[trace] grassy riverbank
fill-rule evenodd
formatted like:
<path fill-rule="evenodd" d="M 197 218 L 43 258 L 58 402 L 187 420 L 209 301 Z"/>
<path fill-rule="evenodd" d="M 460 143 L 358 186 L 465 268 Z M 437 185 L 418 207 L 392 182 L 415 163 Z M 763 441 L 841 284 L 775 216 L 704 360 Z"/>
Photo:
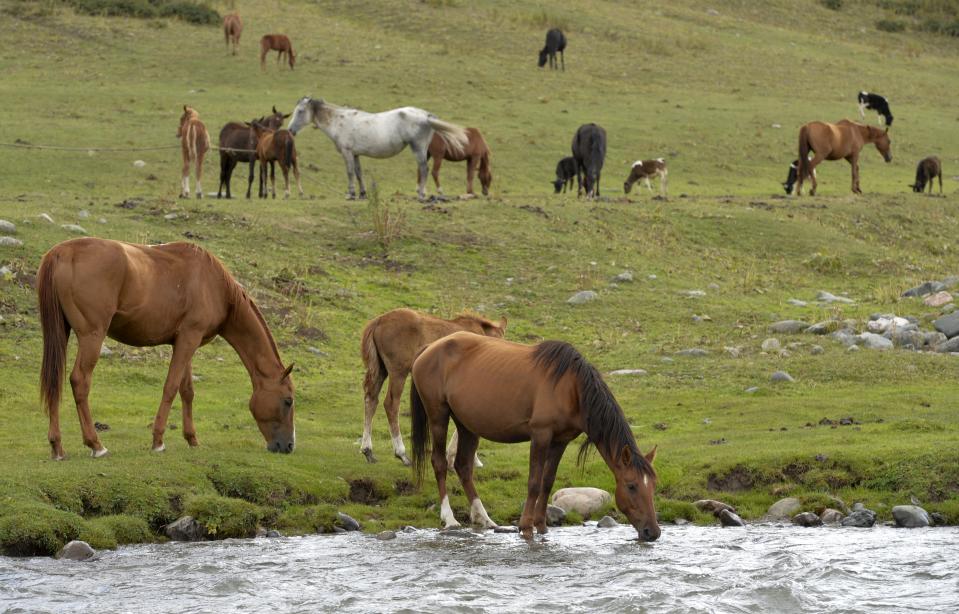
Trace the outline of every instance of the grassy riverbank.
<path fill-rule="evenodd" d="M 494 152 L 493 198 L 422 206 L 414 200 L 411 155 L 363 165 L 388 205 L 403 221 L 385 249 L 365 203 L 346 203 L 342 162 L 322 132 L 306 130 L 298 138 L 306 201 L 177 200 L 179 151 L 99 153 L 0 149 L 0 218 L 15 222 L 22 247 L 0 247 L 0 265 L 12 270 L 0 284 L 0 542 L 8 553 L 45 553 L 77 535 L 98 546 L 157 539 L 159 527 L 185 513 L 198 517 L 219 537 L 252 535 L 258 525 L 291 533 L 330 530 L 337 509 L 357 517 L 367 530 L 439 524 L 433 480 L 416 489 L 410 471 L 392 459 L 384 415 L 378 413 L 373 443 L 380 463 L 368 466 L 357 448 L 363 422 L 359 333 L 369 317 L 403 305 L 450 316 L 465 308 L 510 320 L 508 338 L 531 343 L 548 337 L 569 340 L 602 370 L 645 369 L 648 375 L 609 377 L 644 450 L 658 443 L 659 512 L 706 522 L 689 504 L 702 497 L 722 498 L 753 519 L 783 495 L 800 495 L 812 509 L 832 496 L 865 502 L 887 519 L 890 507 L 914 497 L 959 523 L 959 421 L 955 418 L 956 356 L 900 351 L 851 353 L 829 338 L 779 335 L 781 343 L 801 342 L 786 356 L 759 350 L 770 322 L 792 318 L 812 323 L 834 317 L 865 321 L 874 311 L 919 317 L 925 329 L 937 310 L 898 295 L 919 282 L 959 274 L 955 187 L 959 125 L 952 106 L 959 42 L 942 36 L 878 33 L 869 5 L 838 13 L 817 4 L 727 2 L 718 17 L 692 1 L 645 13 L 627 3 L 573 4 L 412 1 L 394 3 L 238 3 L 247 25 L 238 58 L 226 54 L 219 29 L 166 21 L 78 16 L 65 9 L 1 20 L 4 112 L 0 142 L 117 147 L 171 145 L 181 105 L 193 104 L 215 137 L 221 124 L 290 108 L 305 93 L 372 110 L 412 104 L 484 131 Z M 60 224 L 80 224 L 89 235 L 138 242 L 193 240 L 219 256 L 258 300 L 285 359 L 296 362 L 298 451 L 283 457 L 268 454 L 247 408 L 249 379 L 229 345 L 218 340 L 197 353 L 196 420 L 201 447 L 189 450 L 176 430 L 168 432 L 166 453 L 150 454 L 150 428 L 169 358 L 169 348 L 132 349 L 107 341 L 112 353 L 97 365 L 91 401 L 109 457 L 89 459 L 68 402 L 61 411 L 67 462 L 51 463 L 37 390 L 41 343 L 31 276 L 47 248 L 74 235 Z M 896 115 L 891 166 L 869 149 L 862 160 L 864 197 L 848 196 L 848 165 L 820 166 L 821 197 L 796 201 L 777 197 L 801 122 L 855 115 L 855 91 L 864 88 L 888 94 Z M 550 194 L 553 169 L 579 123 L 603 124 L 610 136 L 602 202 L 588 203 Z M 480 493 L 495 521 L 516 521 L 525 491 L 527 447 L 481 444 Z M 619 187 L 632 159 L 667 156 L 672 198 L 657 202 L 641 191 L 624 200 Z M 265 31 L 286 31 L 300 52 L 296 69 L 260 72 L 254 46 Z M 937 152 L 946 168 L 946 199 L 906 194 L 917 158 Z M 547 24 L 564 26 L 570 39 L 566 74 L 538 71 L 533 63 Z M 580 472 L 569 454 L 556 484 L 612 487 L 612 478 L 597 457 Z M 463 190 L 463 166 L 448 164 L 443 173 L 447 194 Z M 816 306 L 818 290 L 849 294 L 855 305 Z M 576 308 L 565 302 L 576 290 L 596 290 L 599 300 Z M 206 191 L 218 182 L 215 155 L 206 163 Z M 775 370 L 787 370 L 796 383 L 770 384 Z M 636 281 L 611 285 L 610 278 L 628 269 Z M 674 355 L 694 346 L 710 352 L 699 358 Z M 453 479 L 455 513 L 468 512 Z M 819 423 L 854 417 L 847 427 Z"/>

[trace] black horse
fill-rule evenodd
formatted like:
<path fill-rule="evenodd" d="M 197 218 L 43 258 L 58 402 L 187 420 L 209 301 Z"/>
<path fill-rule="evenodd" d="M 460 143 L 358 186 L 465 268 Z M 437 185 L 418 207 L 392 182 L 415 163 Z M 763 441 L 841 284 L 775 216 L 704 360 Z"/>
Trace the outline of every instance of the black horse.
<path fill-rule="evenodd" d="M 256 159 L 257 161 L 256 148 L 257 140 L 251 123 L 235 122 L 229 122 L 221 130 L 219 137 L 220 163 L 220 184 L 218 189 L 217 198 L 221 197 L 225 187 L 226 198 L 232 198 L 230 187 L 231 178 L 236 165 L 240 162 L 249 162 L 249 174 L 246 198 L 250 199 Z M 254 121 L 274 130 L 280 129 L 284 120 L 291 114 L 283 114 L 277 111 L 274 106 L 272 115 Z"/>
<path fill-rule="evenodd" d="M 940 194 L 942 194 L 942 171 L 941 162 L 939 158 L 935 156 L 930 156 L 920 161 L 917 167 L 915 183 L 910 185 L 915 193 L 923 193 L 928 183 L 929 194 L 932 194 L 933 188 L 933 180 L 938 177 Z"/>
<path fill-rule="evenodd" d="M 565 157 L 558 162 L 556 168 L 556 178 L 553 182 L 555 193 L 565 192 L 568 186 L 571 190 L 573 180 L 576 176 L 576 160 L 572 157 Z"/>
<path fill-rule="evenodd" d="M 548 58 L 551 69 L 557 69 L 556 53 L 559 52 L 562 65 L 562 70 L 565 71 L 565 62 L 563 53 L 566 47 L 567 41 L 565 36 L 560 29 L 555 28 L 548 31 L 546 35 L 545 47 L 540 51 L 539 56 L 538 66 L 542 67 L 546 65 Z"/>
<path fill-rule="evenodd" d="M 606 152 L 606 130 L 594 123 L 581 125 L 575 135 L 572 142 L 572 151 L 577 167 L 578 197 L 585 187 L 587 199 L 600 197 L 600 176 Z"/>

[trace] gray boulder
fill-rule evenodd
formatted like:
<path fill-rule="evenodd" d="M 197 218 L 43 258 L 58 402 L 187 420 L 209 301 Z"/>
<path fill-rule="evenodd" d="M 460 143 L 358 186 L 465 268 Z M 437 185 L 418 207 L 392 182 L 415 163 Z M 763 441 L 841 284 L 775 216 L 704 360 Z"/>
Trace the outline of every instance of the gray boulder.
<path fill-rule="evenodd" d="M 375 538 L 382 541 L 386 541 L 396 539 L 397 535 L 394 531 L 383 531 L 377 534 Z"/>
<path fill-rule="evenodd" d="M 164 532 L 170 540 L 177 541 L 201 541 L 205 539 L 207 535 L 206 528 L 191 516 L 184 516 L 164 527 Z"/>
<path fill-rule="evenodd" d="M 860 345 L 866 349 L 883 350 L 892 349 L 894 345 L 892 341 L 879 334 L 868 332 L 864 332 L 858 336 Z"/>
<path fill-rule="evenodd" d="M 518 527 L 510 525 L 502 525 L 496 527 L 493 529 L 494 533 L 518 533 L 519 531 Z"/>
<path fill-rule="evenodd" d="M 837 320 L 828 320 L 826 321 L 818 322 L 804 329 L 804 332 L 808 334 L 823 335 L 837 331 L 840 327 L 840 322 Z"/>
<path fill-rule="evenodd" d="M 555 492 L 552 498 L 552 504 L 562 509 L 567 513 L 574 512 L 585 518 L 597 512 L 612 501 L 612 496 L 606 491 L 598 488 L 588 487 L 572 487 L 561 489 Z"/>
<path fill-rule="evenodd" d="M 581 305 L 595 300 L 599 297 L 596 292 L 589 290 L 585 290 L 576 293 L 566 301 L 568 304 L 575 305 Z"/>
<path fill-rule="evenodd" d="M 823 523 L 819 516 L 812 512 L 803 512 L 793 516 L 792 520 L 793 524 L 805 527 L 821 526 Z"/>
<path fill-rule="evenodd" d="M 358 531 L 362 528 L 359 522 L 350 516 L 342 512 L 337 512 L 337 520 L 342 528 L 348 531 Z"/>
<path fill-rule="evenodd" d="M 744 527 L 746 526 L 743 520 L 735 513 L 727 509 L 724 509 L 719 512 L 718 517 L 722 527 Z"/>
<path fill-rule="evenodd" d="M 914 505 L 900 505 L 892 508 L 892 514 L 897 526 L 901 527 L 910 528 L 929 527 L 932 523 L 929 514 L 921 507 Z"/>
<path fill-rule="evenodd" d="M 925 334 L 917 330 L 897 330 L 887 332 L 886 334 L 894 346 L 906 348 L 919 349 L 925 345 Z"/>
<path fill-rule="evenodd" d="M 76 224 L 64 224 L 60 227 L 66 230 L 78 234 L 87 234 L 87 231 L 82 227 Z"/>
<path fill-rule="evenodd" d="M 616 520 L 609 516 L 604 516 L 598 521 L 597 526 L 599 528 L 614 528 L 620 525 Z"/>
<path fill-rule="evenodd" d="M 827 508 L 821 513 L 820 518 L 823 524 L 836 524 L 840 522 L 844 517 L 843 513 L 835 509 Z"/>
<path fill-rule="evenodd" d="M 942 353 L 948 353 L 959 352 L 959 335 L 950 339 L 935 346 L 935 351 Z"/>
<path fill-rule="evenodd" d="M 566 513 L 564 509 L 556 505 L 548 504 L 546 511 L 546 522 L 548 526 L 561 526 L 564 522 L 566 517 Z"/>
<path fill-rule="evenodd" d="M 946 285 L 941 282 L 937 281 L 930 281 L 905 291 L 902 295 L 904 297 L 920 297 L 946 289 Z"/>
<path fill-rule="evenodd" d="M 767 352 L 775 352 L 780 350 L 781 346 L 780 341 L 775 338 L 767 338 L 762 342 L 761 347 L 762 351 Z"/>
<path fill-rule="evenodd" d="M 854 304 L 855 301 L 846 297 L 841 296 L 837 296 L 825 291 L 820 291 L 817 295 L 817 301 L 825 303 L 833 303 Z"/>
<path fill-rule="evenodd" d="M 861 509 L 855 510 L 841 520 L 840 524 L 844 527 L 871 528 L 875 523 L 876 515 L 873 511 L 863 508 Z"/>
<path fill-rule="evenodd" d="M 18 247 L 23 245 L 23 242 L 19 239 L 13 237 L 7 236 L 0 236 L 0 246 L 5 247 Z"/>
<path fill-rule="evenodd" d="M 813 355 L 820 355 L 824 353 L 824 349 L 822 346 L 818 345 L 813 345 L 810 349 L 810 353 Z"/>
<path fill-rule="evenodd" d="M 787 497 L 775 502 L 767 511 L 767 517 L 774 520 L 783 520 L 788 519 L 799 512 L 801 508 L 801 503 L 799 499 L 792 497 Z"/>
<path fill-rule="evenodd" d="M 632 282 L 634 279 L 633 273 L 629 271 L 623 271 L 614 277 L 612 281 L 619 283 L 625 283 Z"/>
<path fill-rule="evenodd" d="M 954 312 L 943 316 L 934 321 L 933 324 L 936 330 L 946 335 L 946 337 L 951 339 L 959 334 L 959 312 Z"/>
<path fill-rule="evenodd" d="M 78 561 L 88 561 L 96 555 L 96 551 L 86 542 L 78 540 L 73 540 L 68 543 L 57 553 L 55 558 L 60 559 L 64 559 Z"/>
<path fill-rule="evenodd" d="M 770 380 L 773 382 L 795 382 L 794 378 L 784 371 L 776 371 L 771 375 Z"/>
<path fill-rule="evenodd" d="M 778 334 L 796 334 L 805 330 L 810 326 L 808 323 L 796 320 L 784 320 L 775 323 L 769 326 L 770 332 Z"/>
<path fill-rule="evenodd" d="M 16 225 L 6 220 L 0 219 L 0 233 L 8 234 L 12 234 L 16 233 Z"/>

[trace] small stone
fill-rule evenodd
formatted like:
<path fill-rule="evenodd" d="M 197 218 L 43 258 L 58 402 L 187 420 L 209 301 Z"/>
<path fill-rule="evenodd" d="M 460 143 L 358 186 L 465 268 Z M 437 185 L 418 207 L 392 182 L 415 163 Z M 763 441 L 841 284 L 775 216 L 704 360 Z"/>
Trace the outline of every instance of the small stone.
<path fill-rule="evenodd" d="M 500 526 L 494 527 L 493 532 L 496 533 L 518 533 L 519 531 L 518 527 L 510 525 Z"/>
<path fill-rule="evenodd" d="M 19 239 L 13 237 L 7 236 L 0 236 L 0 246 L 7 247 L 18 247 L 23 245 L 23 242 Z"/>
<path fill-rule="evenodd" d="M 146 162 L 142 160 L 136 160 L 133 162 L 133 166 L 137 168 L 142 168 L 146 166 Z"/>
<path fill-rule="evenodd" d="M 809 304 L 805 301 L 799 300 L 800 299 L 791 298 L 787 300 L 788 304 L 799 307 L 805 307 Z"/>
<path fill-rule="evenodd" d="M 705 499 L 703 500 L 698 500 L 693 503 L 694 506 L 701 511 L 714 514 L 718 516 L 719 513 L 724 510 L 728 510 L 733 512 L 737 511 L 735 507 L 726 503 L 717 500 Z"/>
<path fill-rule="evenodd" d="M 822 346 L 818 345 L 813 345 L 810 349 L 810 353 L 813 355 L 820 355 L 824 353 L 824 349 Z"/>
<path fill-rule="evenodd" d="M 609 373 L 609 375 L 614 376 L 618 375 L 641 376 L 649 374 L 646 370 L 640 369 L 618 369 L 620 370 L 615 370 Z"/>
<path fill-rule="evenodd" d="M 274 529 L 271 529 L 266 531 L 265 536 L 267 538 L 281 538 L 284 536 L 280 532 Z"/>
<path fill-rule="evenodd" d="M 823 524 L 838 524 L 844 517 L 843 513 L 837 510 L 831 508 L 827 508 L 821 513 L 820 518 Z"/>
<path fill-rule="evenodd" d="M 810 324 L 796 320 L 784 320 L 775 323 L 769 326 L 770 332 L 777 334 L 797 334 L 809 328 Z"/>
<path fill-rule="evenodd" d="M 688 525 L 690 521 L 686 519 L 681 517 L 678 517 L 673 520 L 673 524 L 677 526 L 681 526 Z"/>
<path fill-rule="evenodd" d="M 686 291 L 682 291 L 678 293 L 685 296 L 688 298 L 700 298 L 706 296 L 706 292 L 701 290 L 690 290 Z"/>
<path fill-rule="evenodd" d="M 709 283 L 707 287 L 708 290 L 717 291 L 721 288 L 720 287 L 717 283 Z"/>
<path fill-rule="evenodd" d="M 87 561 L 95 556 L 96 552 L 86 541 L 74 540 L 66 544 L 56 555 L 56 559 L 64 559 L 78 561 Z"/>
<path fill-rule="evenodd" d="M 846 527 L 867 528 L 872 527 L 875 523 L 876 513 L 864 508 L 859 510 L 855 510 L 840 521 L 841 526 Z"/>
<path fill-rule="evenodd" d="M 614 528 L 620 525 L 616 520 L 609 516 L 604 516 L 598 521 L 597 526 L 599 528 Z"/>
<path fill-rule="evenodd" d="M 719 512 L 718 517 L 722 526 L 725 527 L 744 527 L 746 526 L 743 520 L 735 513 L 728 509 L 724 509 Z"/>
<path fill-rule="evenodd" d="M 801 503 L 799 499 L 792 497 L 787 497 L 775 502 L 767 511 L 767 517 L 774 520 L 782 520 L 790 518 L 801 510 Z"/>
<path fill-rule="evenodd" d="M 165 526 L 164 531 L 168 538 L 174 541 L 200 541 L 206 538 L 207 533 L 206 528 L 191 516 L 184 516 Z"/>
<path fill-rule="evenodd" d="M 166 220 L 173 220 L 178 218 L 179 217 L 177 213 L 176 212 L 172 212 L 165 215 L 162 217 Z"/>
<path fill-rule="evenodd" d="M 338 511 L 336 515 L 339 523 L 345 531 L 359 531 L 361 527 L 360 523 L 350 516 L 342 512 Z"/>
<path fill-rule="evenodd" d="M 843 296 L 837 296 L 828 292 L 824 291 L 820 291 L 817 295 L 817 300 L 824 303 L 832 303 L 855 304 L 853 300 Z"/>
<path fill-rule="evenodd" d="M 49 223 L 53 224 L 55 223 L 53 219 L 49 214 L 45 213 L 42 213 L 37 216 L 46 221 Z"/>
<path fill-rule="evenodd" d="M 107 357 L 111 356 L 114 352 L 106 344 L 102 344 L 100 350 L 100 357 Z"/>
<path fill-rule="evenodd" d="M 614 277 L 612 281 L 619 283 L 626 283 L 634 281 L 634 277 L 632 272 L 628 271 L 623 271 Z"/>
<path fill-rule="evenodd" d="M 676 355 L 680 356 L 695 357 L 705 357 L 710 353 L 706 350 L 701 348 L 690 348 L 682 350 L 676 352 Z"/>
<path fill-rule="evenodd" d="M 330 355 L 318 348 L 311 346 L 307 347 L 307 349 L 310 353 L 320 357 L 327 357 Z"/>
<path fill-rule="evenodd" d="M 763 341 L 761 345 L 761 349 L 766 352 L 775 352 L 780 349 L 781 345 L 778 339 L 774 338 L 768 338 Z"/>
<path fill-rule="evenodd" d="M 947 288 L 942 282 L 934 281 L 929 281 L 918 286 L 905 291 L 902 295 L 904 297 L 921 297 L 938 292 Z"/>
<path fill-rule="evenodd" d="M 847 352 L 852 353 L 860 351 L 861 348 L 857 345 L 853 344 L 855 345 L 852 345 L 847 348 Z"/>
<path fill-rule="evenodd" d="M 378 540 L 385 541 L 392 540 L 397 538 L 397 534 L 393 531 L 387 530 L 376 534 L 375 538 Z"/>
<path fill-rule="evenodd" d="M 773 382 L 795 382 L 794 378 L 791 377 L 787 372 L 783 371 L 776 371 L 771 375 L 770 380 Z"/>
<path fill-rule="evenodd" d="M 78 217 L 81 219 L 86 219 L 90 217 L 90 215 L 89 211 L 85 210 L 80 210 L 78 213 Z"/>
<path fill-rule="evenodd" d="M 739 358 L 741 355 L 741 348 L 737 347 L 729 346 L 724 346 L 723 350 L 729 357 L 734 358 Z"/>
<path fill-rule="evenodd" d="M 932 522 L 934 526 L 945 526 L 947 523 L 945 516 L 938 512 L 933 512 L 929 514 L 929 515 Z"/>
<path fill-rule="evenodd" d="M 589 290 L 584 290 L 576 293 L 566 301 L 568 304 L 575 305 L 581 305 L 595 300 L 599 297 L 596 292 Z"/>
<path fill-rule="evenodd" d="M 655 280 L 657 279 L 657 275 L 653 274 L 649 274 L 647 278 L 650 280 Z"/>
<path fill-rule="evenodd" d="M 564 523 L 566 516 L 566 512 L 561 507 L 548 503 L 546 513 L 546 521 L 548 526 L 560 526 Z"/>
<path fill-rule="evenodd" d="M 60 227 L 70 232 L 78 234 L 87 234 L 87 231 L 82 227 L 76 224 L 64 224 Z"/>
<path fill-rule="evenodd" d="M 836 320 L 828 320 L 814 324 L 804 330 L 804 332 L 808 334 L 823 335 L 831 333 L 839 329 L 840 323 Z"/>
<path fill-rule="evenodd" d="M 792 523 L 800 526 L 807 527 L 821 526 L 823 523 L 819 516 L 812 512 L 802 512 L 792 517 Z"/>
<path fill-rule="evenodd" d="M 897 526 L 907 528 L 929 527 L 932 523 L 927 512 L 921 507 L 914 505 L 902 505 L 891 508 L 892 514 Z"/>
<path fill-rule="evenodd" d="M 16 225 L 6 220 L 0 219 L 0 233 L 9 234 L 16 234 Z"/>
<path fill-rule="evenodd" d="M 871 349 L 883 351 L 886 350 L 891 349 L 895 346 L 892 341 L 879 334 L 868 332 L 863 332 L 859 337 L 861 346 L 866 349 Z"/>
<path fill-rule="evenodd" d="M 752 386 L 745 389 L 744 392 L 748 394 L 753 394 L 759 391 L 761 389 L 760 388 L 756 386 Z"/>
<path fill-rule="evenodd" d="M 953 301 L 952 295 L 949 292 L 941 291 L 926 297 L 923 301 L 924 304 L 931 307 L 939 307 L 947 304 Z"/>

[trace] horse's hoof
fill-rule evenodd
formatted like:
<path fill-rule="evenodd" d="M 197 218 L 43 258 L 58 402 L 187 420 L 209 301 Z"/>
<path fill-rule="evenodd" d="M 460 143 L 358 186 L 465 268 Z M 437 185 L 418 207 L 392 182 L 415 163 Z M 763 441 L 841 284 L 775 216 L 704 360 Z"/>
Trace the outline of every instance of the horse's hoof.
<path fill-rule="evenodd" d="M 202 193 L 197 192 L 196 197 L 198 199 L 202 199 L 203 197 Z"/>
<path fill-rule="evenodd" d="M 364 449 L 362 451 L 368 463 L 372 464 L 377 462 L 377 461 L 371 449 Z"/>
<path fill-rule="evenodd" d="M 356 198 L 355 194 L 349 194 L 346 196 L 346 200 L 351 201 L 355 201 L 356 199 Z"/>
<path fill-rule="evenodd" d="M 158 453 L 166 451 L 165 450 L 165 444 L 161 444 L 158 446 L 156 446 L 152 448 L 152 452 Z"/>
<path fill-rule="evenodd" d="M 367 196 L 366 192 L 361 192 L 359 195 L 359 200 L 367 200 Z"/>
<path fill-rule="evenodd" d="M 533 531 L 532 527 L 520 528 L 520 536 L 527 541 L 531 541 L 533 538 Z"/>
<path fill-rule="evenodd" d="M 406 454 L 401 454 L 403 455 L 396 455 L 397 458 L 406 466 L 411 466 L 412 463 Z"/>
<path fill-rule="evenodd" d="M 94 458 L 100 458 L 106 456 L 108 453 L 108 449 L 104 447 L 105 448 L 101 448 L 98 450 L 93 450 L 90 455 Z"/>
<path fill-rule="evenodd" d="M 199 446 L 199 444 L 197 439 L 194 435 L 194 437 L 189 437 L 185 438 L 186 442 L 187 442 L 189 447 L 194 448 Z"/>
<path fill-rule="evenodd" d="M 60 454 L 62 455 L 53 454 L 51 458 L 54 461 L 62 461 L 66 459 L 65 455 Z"/>

